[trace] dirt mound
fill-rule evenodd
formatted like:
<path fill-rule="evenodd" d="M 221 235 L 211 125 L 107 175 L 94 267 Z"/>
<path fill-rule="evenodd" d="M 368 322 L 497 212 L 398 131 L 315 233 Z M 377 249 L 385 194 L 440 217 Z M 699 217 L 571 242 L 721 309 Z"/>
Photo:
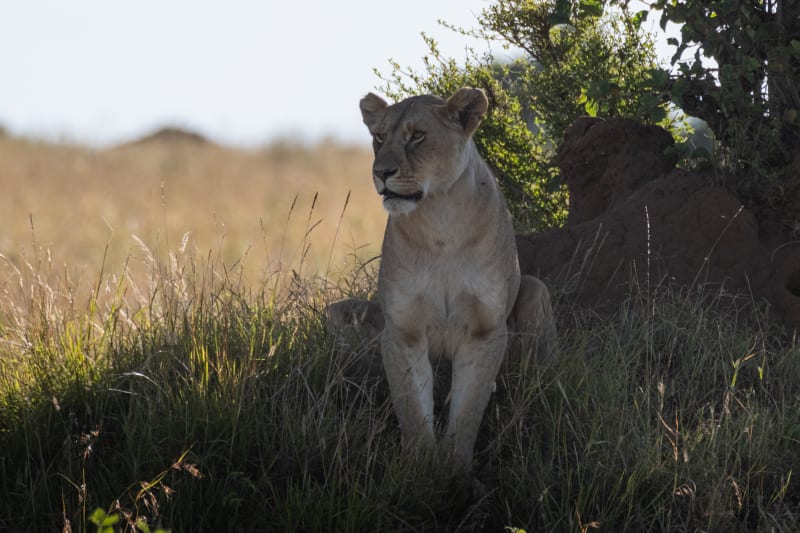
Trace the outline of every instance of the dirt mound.
<path fill-rule="evenodd" d="M 665 130 L 622 119 L 601 120 L 587 118 L 579 120 L 570 128 L 558 153 L 559 163 L 570 192 L 570 213 L 565 227 L 538 234 L 517 236 L 522 273 L 537 275 L 552 280 L 573 294 L 575 301 L 601 309 L 618 305 L 634 291 L 646 294 L 665 284 L 673 284 L 699 290 L 767 299 L 774 317 L 800 328 L 800 242 L 794 242 L 789 231 L 764 235 L 755 216 L 741 205 L 740 201 L 707 176 L 692 174 L 675 168 L 675 156 L 670 154 L 671 138 Z M 792 168 L 800 170 L 800 156 Z"/>
<path fill-rule="evenodd" d="M 155 131 L 127 144 L 132 145 L 137 145 L 161 143 L 180 143 L 194 145 L 207 145 L 212 143 L 207 138 L 200 134 L 176 127 L 164 127 Z"/>

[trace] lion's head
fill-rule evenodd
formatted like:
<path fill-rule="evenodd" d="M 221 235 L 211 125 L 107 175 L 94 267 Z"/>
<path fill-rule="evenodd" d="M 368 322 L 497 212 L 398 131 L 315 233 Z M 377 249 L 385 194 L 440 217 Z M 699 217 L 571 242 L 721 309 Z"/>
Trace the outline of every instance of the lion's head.
<path fill-rule="evenodd" d="M 378 193 L 383 196 L 383 205 L 390 214 L 408 214 L 426 197 L 445 192 L 463 173 L 467 165 L 467 149 L 472 137 L 488 107 L 488 100 L 481 89 L 462 88 L 447 100 L 429 95 L 412 97 L 391 105 L 371 92 L 359 102 L 363 120 L 373 137 L 374 160 L 373 169 L 373 181 Z"/>

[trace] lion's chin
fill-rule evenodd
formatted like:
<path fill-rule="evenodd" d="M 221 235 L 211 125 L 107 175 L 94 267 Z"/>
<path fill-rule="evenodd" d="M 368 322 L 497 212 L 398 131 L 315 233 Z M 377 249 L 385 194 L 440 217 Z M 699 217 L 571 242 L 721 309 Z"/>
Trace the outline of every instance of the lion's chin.
<path fill-rule="evenodd" d="M 387 190 L 382 194 L 383 198 L 383 206 L 389 214 L 407 214 L 411 212 L 416 208 L 418 203 L 423 197 L 422 190 L 408 195 L 403 195 Z"/>
<path fill-rule="evenodd" d="M 409 200 L 407 199 L 385 198 L 382 204 L 385 210 L 391 215 L 407 215 L 416 209 L 417 205 L 417 201 Z"/>

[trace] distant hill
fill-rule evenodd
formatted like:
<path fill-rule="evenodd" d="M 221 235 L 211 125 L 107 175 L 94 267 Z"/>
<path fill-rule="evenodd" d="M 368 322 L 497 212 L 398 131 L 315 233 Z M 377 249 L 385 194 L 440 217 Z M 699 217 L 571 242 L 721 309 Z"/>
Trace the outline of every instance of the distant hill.
<path fill-rule="evenodd" d="M 176 143 L 198 145 L 212 145 L 214 143 L 201 134 L 177 127 L 163 127 L 136 140 L 125 143 L 121 146 L 141 145 L 159 143 Z"/>

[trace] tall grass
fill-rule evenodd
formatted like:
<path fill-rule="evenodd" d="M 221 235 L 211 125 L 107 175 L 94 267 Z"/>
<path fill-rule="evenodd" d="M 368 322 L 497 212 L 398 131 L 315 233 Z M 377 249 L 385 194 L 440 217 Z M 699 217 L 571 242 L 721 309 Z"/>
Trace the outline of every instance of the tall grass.
<path fill-rule="evenodd" d="M 145 252 L 146 284 L 122 274 L 99 280 L 97 293 L 109 292 L 81 307 L 48 286 L 34 265 L 17 267 L 14 288 L 3 295 L 0 351 L 0 530 L 94 530 L 90 519 L 95 508 L 122 518 L 117 528 L 168 527 L 176 531 L 259 530 L 267 531 L 460 530 L 522 528 L 531 531 L 687 531 L 795 530 L 800 508 L 800 349 L 753 312 L 738 313 L 719 298 L 667 292 L 631 300 L 610 318 L 560 305 L 561 349 L 551 361 L 537 363 L 527 354 L 512 350 L 502 370 L 477 443 L 476 474 L 488 490 L 480 499 L 447 475 L 447 466 L 435 457 L 402 453 L 386 384 L 370 350 L 344 350 L 323 330 L 323 303 L 345 294 L 369 292 L 373 278 L 359 270 L 336 287 L 319 278 L 287 274 L 254 287 L 244 284 L 239 272 L 182 248 L 165 264 Z"/>

